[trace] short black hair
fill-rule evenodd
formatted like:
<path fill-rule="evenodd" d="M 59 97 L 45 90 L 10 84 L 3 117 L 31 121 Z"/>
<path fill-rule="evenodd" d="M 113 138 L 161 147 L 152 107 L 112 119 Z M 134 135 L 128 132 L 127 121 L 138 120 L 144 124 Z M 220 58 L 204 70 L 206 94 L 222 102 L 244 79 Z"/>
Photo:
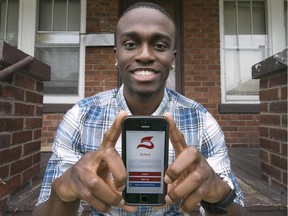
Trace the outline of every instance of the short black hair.
<path fill-rule="evenodd" d="M 176 30 L 176 25 L 174 19 L 172 17 L 165 9 L 158 5 L 154 3 L 148 2 L 140 2 L 136 3 L 127 8 L 121 15 L 118 20 L 118 23 L 120 19 L 128 12 L 136 8 L 149 8 L 157 10 L 166 16 L 171 20 L 175 27 Z"/>
<path fill-rule="evenodd" d="M 139 8 L 149 8 L 157 10 L 163 14 L 170 19 L 174 26 L 175 33 L 175 37 L 176 39 L 177 30 L 175 20 L 173 18 L 165 9 L 158 5 L 154 3 L 148 2 L 139 2 L 137 3 L 136 3 L 127 8 L 120 16 L 116 25 L 114 36 L 114 40 L 115 44 L 116 47 L 116 43 L 117 27 L 119 22 L 124 15 L 128 12 L 134 9 Z"/>

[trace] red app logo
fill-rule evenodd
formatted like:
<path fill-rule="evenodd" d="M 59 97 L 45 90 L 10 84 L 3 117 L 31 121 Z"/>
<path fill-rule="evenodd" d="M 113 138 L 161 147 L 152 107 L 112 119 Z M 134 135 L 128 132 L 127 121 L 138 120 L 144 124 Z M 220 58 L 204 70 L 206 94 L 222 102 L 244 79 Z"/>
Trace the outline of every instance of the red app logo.
<path fill-rule="evenodd" d="M 137 146 L 137 150 L 138 148 L 142 148 L 153 149 L 154 147 L 154 145 L 151 140 L 153 137 L 154 136 L 147 136 L 149 137 L 144 137 L 141 139 L 141 143 Z"/>

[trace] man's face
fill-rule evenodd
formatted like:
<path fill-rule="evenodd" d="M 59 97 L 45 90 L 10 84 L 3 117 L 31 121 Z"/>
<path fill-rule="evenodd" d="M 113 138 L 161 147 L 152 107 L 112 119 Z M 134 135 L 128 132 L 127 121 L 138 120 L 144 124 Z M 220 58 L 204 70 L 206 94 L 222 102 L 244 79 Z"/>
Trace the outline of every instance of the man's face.
<path fill-rule="evenodd" d="M 163 94 L 163 90 L 170 71 L 171 67 L 175 62 L 176 52 L 174 49 L 175 35 L 175 29 L 171 20 L 166 16 L 157 10 L 149 8 L 136 8 L 126 13 L 120 20 L 117 26 L 115 57 L 120 75 L 124 84 L 125 94 L 152 95 L 159 94 Z"/>

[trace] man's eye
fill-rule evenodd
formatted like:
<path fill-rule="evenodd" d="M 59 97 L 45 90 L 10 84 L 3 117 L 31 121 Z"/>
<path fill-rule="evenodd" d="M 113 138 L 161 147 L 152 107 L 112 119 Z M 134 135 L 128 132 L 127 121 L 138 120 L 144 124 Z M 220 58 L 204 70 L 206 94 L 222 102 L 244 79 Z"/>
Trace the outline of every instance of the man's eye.
<path fill-rule="evenodd" d="M 128 49 L 132 49 L 136 47 L 136 43 L 132 42 L 126 42 L 124 45 L 125 48 Z"/>
<path fill-rule="evenodd" d="M 168 47 L 164 44 L 162 43 L 158 43 L 154 45 L 154 48 L 160 51 L 162 51 L 166 49 Z"/>

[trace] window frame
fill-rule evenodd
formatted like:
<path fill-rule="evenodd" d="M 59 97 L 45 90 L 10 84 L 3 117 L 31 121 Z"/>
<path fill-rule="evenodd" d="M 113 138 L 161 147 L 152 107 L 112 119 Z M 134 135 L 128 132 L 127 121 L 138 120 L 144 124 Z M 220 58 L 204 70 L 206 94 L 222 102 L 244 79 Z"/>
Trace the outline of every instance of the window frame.
<path fill-rule="evenodd" d="M 284 8 L 284 0 L 270 0 L 266 0 L 266 20 L 268 43 L 268 57 L 281 51 L 285 48 L 285 41 L 284 18 L 284 9 L 283 12 L 283 16 L 272 16 L 276 14 L 275 13 L 279 14 L 279 9 Z M 226 90 L 225 57 L 224 44 L 225 40 L 224 39 L 225 35 L 224 30 L 224 0 L 219 0 L 219 12 L 220 18 L 219 16 L 220 36 L 220 44 L 221 76 L 221 106 L 223 111 L 223 105 L 227 104 L 231 105 L 232 104 L 249 104 L 254 106 L 260 103 L 259 96 L 254 96 L 254 100 L 250 95 L 250 100 L 245 100 L 246 96 L 240 96 L 239 99 L 241 100 L 227 100 Z M 283 26 L 280 25 L 282 19 Z M 277 33 L 272 34 L 276 31 Z M 251 110 L 255 110 L 254 108 Z M 247 0 L 245 1 L 251 1 Z M 233 1 L 235 0 L 230 0 Z M 252 74 L 252 69 L 251 72 Z"/>

